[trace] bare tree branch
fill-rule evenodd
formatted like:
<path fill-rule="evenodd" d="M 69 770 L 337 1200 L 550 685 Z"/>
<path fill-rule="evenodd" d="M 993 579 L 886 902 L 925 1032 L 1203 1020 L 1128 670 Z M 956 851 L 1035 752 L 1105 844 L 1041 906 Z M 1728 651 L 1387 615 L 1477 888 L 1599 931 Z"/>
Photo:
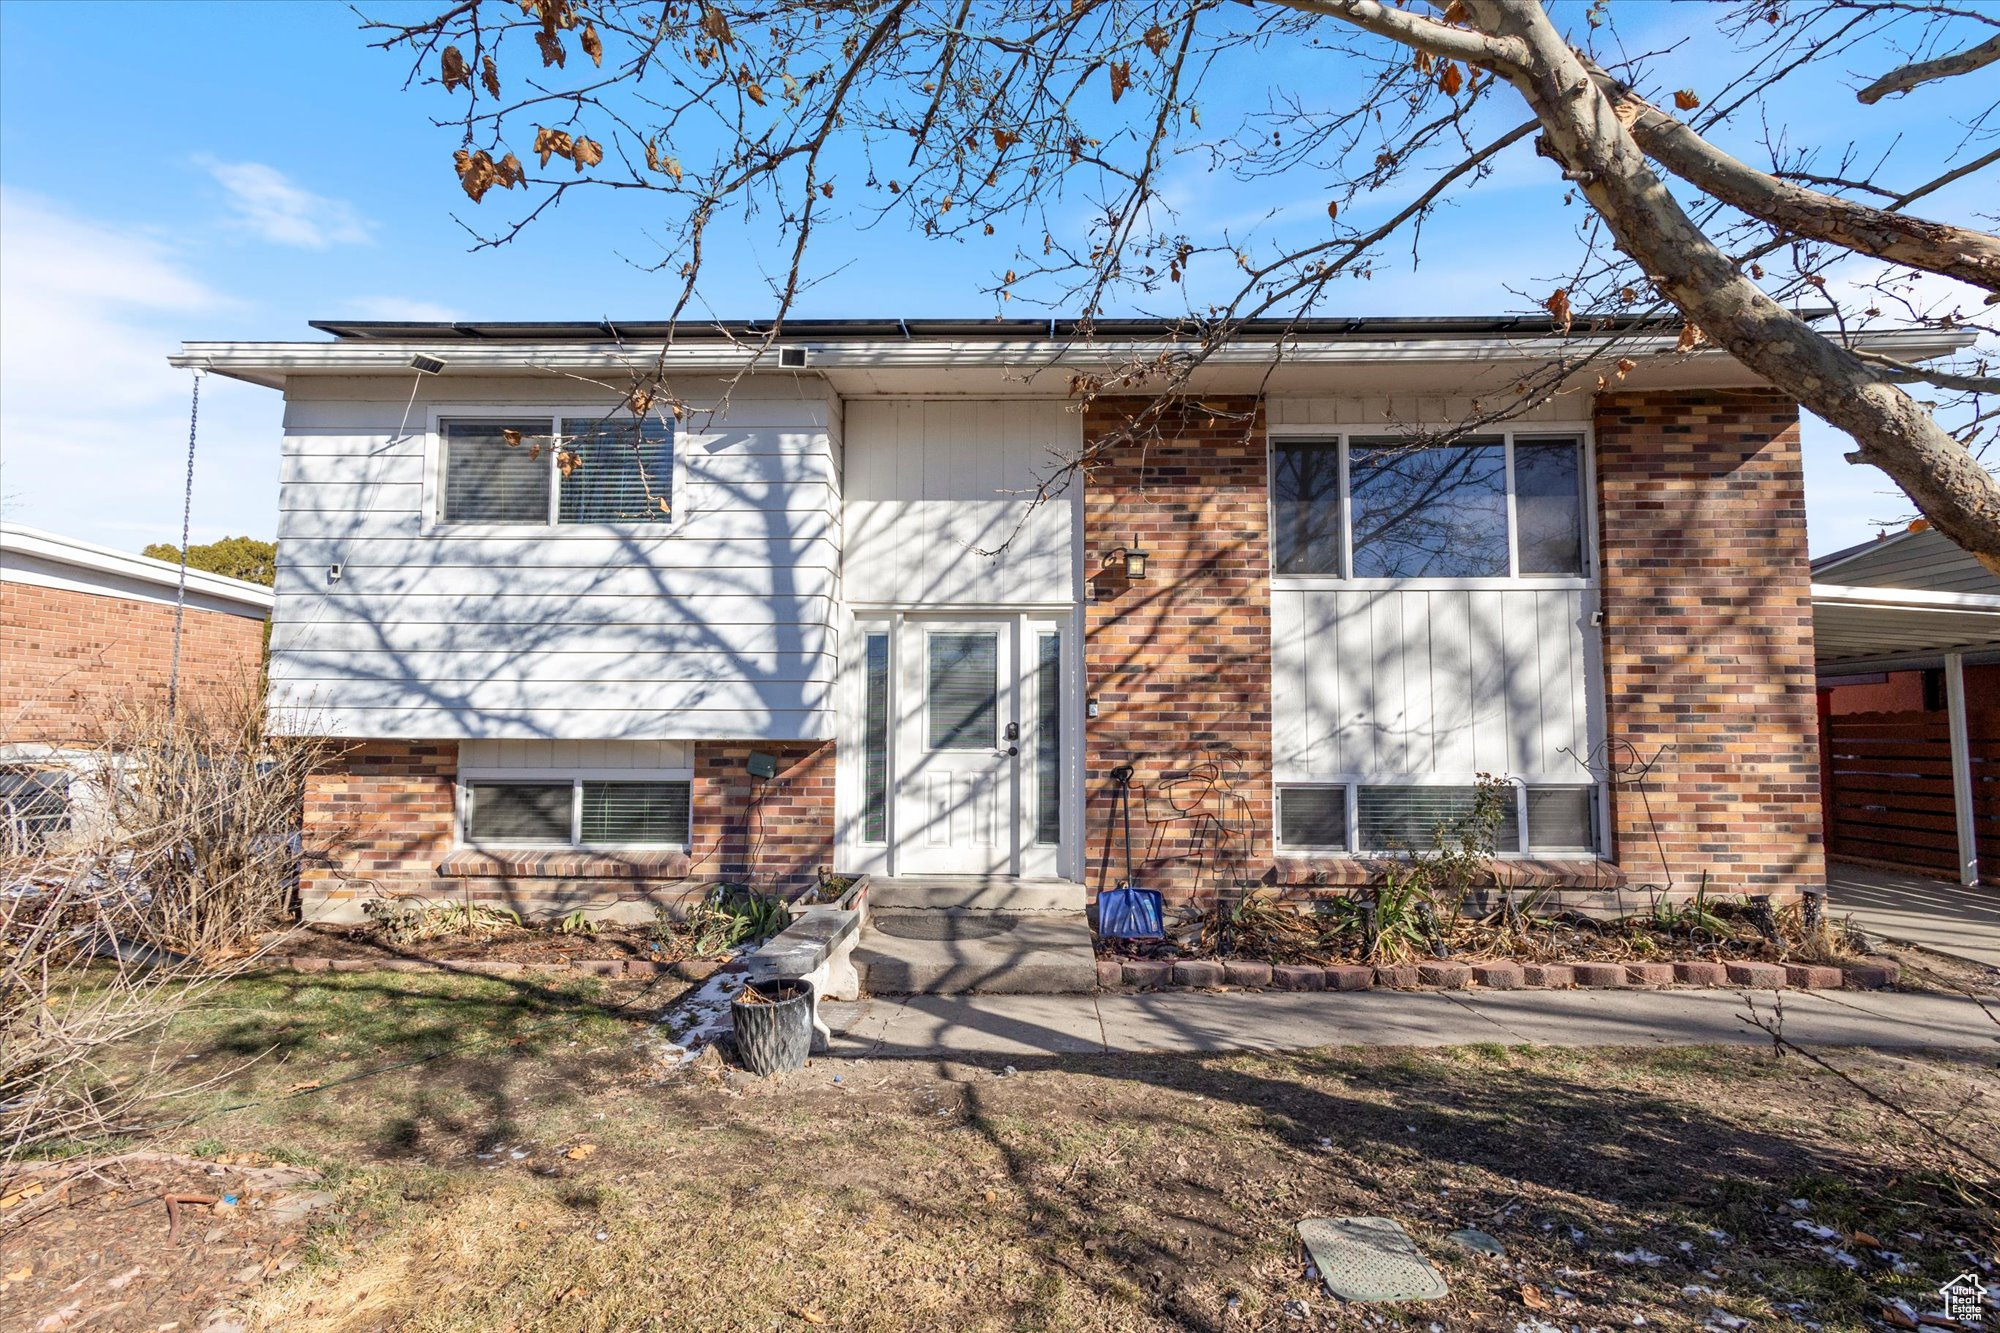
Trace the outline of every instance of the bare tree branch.
<path fill-rule="evenodd" d="M 1595 73 L 1640 148 L 1669 171 L 1717 199 L 1774 226 L 1864 254 L 1965 281 L 1985 291 L 2000 291 L 2000 237 L 1913 217 L 1792 184 L 1750 167 L 1709 143 L 1683 123 L 1641 99 L 1624 85 L 1598 69 Z"/>
<path fill-rule="evenodd" d="M 1975 71 L 2000 60 L 2000 35 L 1950 56 L 1907 64 L 1889 72 L 1856 93 L 1857 100 L 1865 104 L 1873 104 L 1892 94 L 1909 92 L 1926 83 Z"/>

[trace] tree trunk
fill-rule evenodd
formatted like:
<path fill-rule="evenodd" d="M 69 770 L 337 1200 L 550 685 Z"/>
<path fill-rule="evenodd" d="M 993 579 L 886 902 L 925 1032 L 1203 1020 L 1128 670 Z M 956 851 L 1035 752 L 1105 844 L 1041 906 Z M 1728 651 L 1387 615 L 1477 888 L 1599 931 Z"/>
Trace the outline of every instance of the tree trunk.
<path fill-rule="evenodd" d="M 1872 464 L 1889 475 L 1941 532 L 2000 574 L 2000 484 L 1908 394 L 1881 379 L 1849 351 L 1810 329 L 1746 278 L 1688 217 L 1659 178 L 1583 62 L 1556 31 L 1537 0 L 1464 0 L 1479 29 L 1521 43 L 1528 55 L 1522 65 L 1500 64 L 1494 68 L 1521 92 L 1545 128 L 1541 146 L 1575 178 L 1621 248 L 1702 334 L 1807 408 L 1851 435 L 1860 446 L 1851 459 Z"/>

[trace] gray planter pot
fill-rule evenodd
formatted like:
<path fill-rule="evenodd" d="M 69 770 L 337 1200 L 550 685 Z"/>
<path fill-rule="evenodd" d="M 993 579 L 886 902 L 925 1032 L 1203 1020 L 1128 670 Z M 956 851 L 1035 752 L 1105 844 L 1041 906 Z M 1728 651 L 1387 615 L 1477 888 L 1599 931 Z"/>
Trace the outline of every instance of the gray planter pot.
<path fill-rule="evenodd" d="M 762 1076 L 803 1068 L 810 1052 L 812 1037 L 813 992 L 809 981 L 786 979 L 751 982 L 747 988 L 765 996 L 771 1003 L 744 1003 L 740 998 L 732 1001 L 731 1010 L 735 1042 L 739 1057 L 750 1071 Z"/>

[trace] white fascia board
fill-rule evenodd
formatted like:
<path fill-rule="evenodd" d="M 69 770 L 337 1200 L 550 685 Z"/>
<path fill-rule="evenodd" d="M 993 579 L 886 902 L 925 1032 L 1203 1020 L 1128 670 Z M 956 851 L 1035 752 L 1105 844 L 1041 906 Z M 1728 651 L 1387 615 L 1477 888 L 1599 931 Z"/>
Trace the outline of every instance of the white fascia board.
<path fill-rule="evenodd" d="M 1909 610 L 1968 611 L 2000 613 L 2000 594 L 1983 594 L 1868 586 L 1844 585 L 1814 582 L 1810 586 L 1814 605 L 1870 606 Z"/>
<path fill-rule="evenodd" d="M 756 348 L 701 342 L 680 345 L 559 342 L 384 342 L 344 340 L 306 343 L 190 342 L 168 360 L 175 367 L 208 370 L 276 388 L 293 374 L 389 374 L 410 372 L 410 357 L 421 354 L 446 362 L 445 376 L 543 369 L 554 371 L 641 370 L 657 365 L 675 373 L 740 371 L 758 362 Z M 952 369 L 957 367 L 1112 368 L 1188 345 L 1163 339 L 1071 342 L 1028 338 L 1015 341 L 970 340 L 782 342 L 810 349 L 812 370 Z M 1217 367 L 1280 363 L 1296 366 L 1398 363 L 1450 365 L 1545 361 L 1587 350 L 1588 338 L 1493 338 L 1309 341 L 1246 340 L 1222 346 L 1204 360 Z M 1913 330 L 1861 335 L 1859 347 L 1917 362 L 1954 353 L 1974 342 L 1972 333 Z M 1620 342 L 1622 352 L 1645 356 L 1676 356 L 1676 337 L 1651 335 Z M 1716 362 L 1733 359 L 1713 348 L 1677 359 Z M 757 369 L 780 370 L 769 356 Z"/>
<path fill-rule="evenodd" d="M 45 586 L 65 586 L 112 596 L 127 596 L 141 588 L 170 600 L 178 591 L 181 573 L 179 565 L 41 530 L 9 524 L 0 526 L 0 580 Z M 189 597 L 224 604 L 234 613 L 262 618 L 270 614 L 275 600 L 272 588 L 191 568 L 185 574 Z"/>

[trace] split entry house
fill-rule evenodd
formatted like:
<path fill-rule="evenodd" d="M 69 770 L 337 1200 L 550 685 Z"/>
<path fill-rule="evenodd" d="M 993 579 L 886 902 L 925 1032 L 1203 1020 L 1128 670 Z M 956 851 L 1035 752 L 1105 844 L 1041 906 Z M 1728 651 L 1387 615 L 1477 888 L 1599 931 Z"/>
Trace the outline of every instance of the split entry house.
<path fill-rule="evenodd" d="M 669 330 L 644 325 L 321 323 L 317 342 L 188 344 L 175 362 L 269 386 L 285 394 L 279 567 L 270 659 L 274 725 L 346 743 L 308 798 L 307 917 L 349 919 L 382 894 L 487 901 L 530 912 L 651 913 L 724 881 L 786 891 L 829 871 L 903 879 L 972 877 L 1104 887 L 1125 875 L 1118 779 L 1128 767 L 1135 879 L 1183 896 L 1263 884 L 1350 887 L 1469 803 L 1482 773 L 1508 781 L 1497 874 L 1601 895 L 1645 885 L 1782 895 L 1824 882 L 1811 599 L 1796 406 L 1720 353 L 1675 353 L 1675 327 L 1625 328 L 1619 352 L 1637 367 L 1605 386 L 1595 364 L 1532 410 L 1504 417 L 1518 380 L 1604 334 L 1559 334 L 1543 320 L 1342 319 L 1247 331 L 1206 363 L 1145 444 L 1109 449 L 1084 475 L 1038 499 L 1040 483 L 1144 408 L 1144 396 L 1071 400 L 1072 377 L 1167 349 L 1167 325 L 1101 322 L 1086 341 L 1060 322 L 788 321 L 774 353 L 751 365 L 746 326 Z M 658 366 L 693 412 L 634 415 L 626 399 L 635 377 Z M 1870 345 L 1905 360 L 1951 351 L 1949 335 L 1884 334 Z M 1424 448 L 1411 441 L 1485 414 L 1493 423 Z"/>

